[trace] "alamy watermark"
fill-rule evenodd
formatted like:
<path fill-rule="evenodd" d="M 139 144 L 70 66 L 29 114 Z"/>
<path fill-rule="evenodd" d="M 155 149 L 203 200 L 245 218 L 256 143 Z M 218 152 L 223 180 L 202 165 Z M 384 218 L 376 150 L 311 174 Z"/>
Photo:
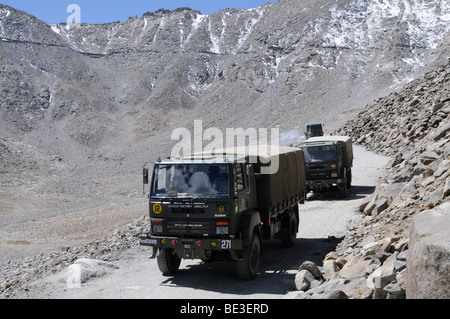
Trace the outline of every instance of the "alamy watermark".
<path fill-rule="evenodd" d="M 76 27 L 80 26 L 81 22 L 81 9 L 79 5 L 75 4 L 71 4 L 67 7 L 66 11 L 67 13 L 71 13 L 68 17 L 66 21 L 66 24 L 71 27 Z"/>
<path fill-rule="evenodd" d="M 278 172 L 279 162 L 280 133 L 278 128 L 271 128 L 270 133 L 268 128 L 248 128 L 244 130 L 243 128 L 226 128 L 225 133 L 220 129 L 215 127 L 204 129 L 202 120 L 194 120 L 193 134 L 188 128 L 176 128 L 171 135 L 171 140 L 178 141 L 171 151 L 172 157 L 196 154 L 202 154 L 207 162 L 209 156 L 220 155 L 224 149 L 237 148 L 242 155 L 247 156 L 250 163 L 255 163 L 259 162 L 266 165 L 261 167 L 261 174 L 272 174 Z M 208 142 L 204 147 L 204 142 Z M 252 151 L 248 150 L 252 147 Z"/>

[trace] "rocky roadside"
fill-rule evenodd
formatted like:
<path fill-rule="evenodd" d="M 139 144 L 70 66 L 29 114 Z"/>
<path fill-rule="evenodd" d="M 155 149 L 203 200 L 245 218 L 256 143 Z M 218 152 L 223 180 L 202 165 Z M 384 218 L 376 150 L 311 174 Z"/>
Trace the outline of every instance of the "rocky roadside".
<path fill-rule="evenodd" d="M 0 298 L 9 298 L 9 293 L 13 290 L 26 284 L 47 276 L 57 273 L 67 268 L 81 259 L 93 259 L 106 262 L 113 261 L 117 258 L 116 254 L 133 246 L 139 245 L 139 236 L 142 230 L 149 226 L 148 216 L 143 216 L 121 229 L 117 229 L 104 238 L 99 239 L 83 246 L 75 247 L 66 247 L 59 250 L 34 256 L 11 262 L 0 264 Z"/>
<path fill-rule="evenodd" d="M 406 272 L 410 239 L 411 225 L 414 217 L 423 212 L 433 214 L 437 211 L 442 216 L 448 216 L 450 185 L 450 59 L 447 64 L 411 82 L 401 91 L 380 99 L 367 107 L 354 119 L 346 123 L 336 134 L 352 136 L 355 143 L 363 145 L 368 149 L 394 158 L 389 164 L 385 175 L 376 191 L 361 201 L 360 212 L 366 216 L 356 229 L 350 230 L 336 250 L 326 256 L 321 267 L 306 261 L 300 268 L 295 281 L 295 288 L 300 291 L 297 298 L 304 299 L 314 298 L 361 299 L 399 299 L 407 297 Z M 427 298 L 427 293 L 416 292 L 408 292 L 412 296 L 421 296 Z M 444 278 L 442 291 L 448 291 L 448 279 Z M 448 264 L 442 264 L 440 268 L 447 270 Z M 439 295 L 432 298 L 448 298 L 448 296 Z M 441 280 L 435 276 L 434 281 Z"/>

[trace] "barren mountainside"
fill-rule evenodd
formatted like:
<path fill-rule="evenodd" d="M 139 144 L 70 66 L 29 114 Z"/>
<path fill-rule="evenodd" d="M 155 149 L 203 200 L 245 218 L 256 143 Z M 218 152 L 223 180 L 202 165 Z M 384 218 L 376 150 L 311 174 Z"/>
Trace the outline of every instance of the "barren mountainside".
<path fill-rule="evenodd" d="M 282 0 L 248 10 L 227 9 L 208 15 L 184 7 L 173 11 L 161 10 L 124 21 L 98 25 L 88 24 L 73 26 L 63 24 L 49 25 L 24 12 L 0 3 L 0 148 L 1 194 L 6 206 L 16 212 L 28 211 L 19 221 L 35 218 L 45 212 L 53 215 L 86 207 L 141 197 L 140 171 L 144 163 L 168 155 L 175 142 L 170 140 L 172 129 L 180 127 L 192 128 L 194 119 L 202 119 L 204 127 L 263 128 L 279 127 L 282 134 L 301 135 L 304 123 L 323 122 L 329 134 L 373 101 L 401 88 L 411 80 L 443 63 L 449 57 L 450 5 L 449 1 L 383 0 Z"/>
<path fill-rule="evenodd" d="M 449 31 L 450 5 L 445 1 L 316 1 L 284 0 L 250 10 L 226 10 L 207 15 L 185 8 L 172 11 L 161 10 L 119 23 L 96 25 L 86 24 L 76 27 L 61 24 L 49 26 L 33 17 L 6 6 L 1 6 L 2 70 L 2 119 L 24 130 L 34 129 L 45 120 L 50 127 L 65 120 L 63 132 L 69 134 L 76 143 L 91 145 L 107 144 L 111 126 L 131 137 L 145 138 L 169 124 L 184 125 L 168 114 L 181 114 L 183 118 L 201 118 L 214 126 L 279 126 L 285 130 L 296 128 L 307 122 L 333 116 L 353 108 L 360 108 L 377 97 L 414 78 L 426 66 L 444 55 Z M 104 123 L 94 123 L 95 128 L 83 134 L 78 123 L 91 123 L 89 115 L 104 118 Z M 129 127 L 119 127 L 124 116 Z M 18 98 L 14 88 L 22 93 Z M 215 116 L 208 115 L 213 109 Z"/>

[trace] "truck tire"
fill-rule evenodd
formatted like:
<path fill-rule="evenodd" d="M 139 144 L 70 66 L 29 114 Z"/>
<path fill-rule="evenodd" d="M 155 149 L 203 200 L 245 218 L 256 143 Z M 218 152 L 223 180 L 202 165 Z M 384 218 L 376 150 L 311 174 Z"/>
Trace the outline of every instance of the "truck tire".
<path fill-rule="evenodd" d="M 347 177 L 347 186 L 348 190 L 350 190 L 352 182 L 352 173 L 351 168 L 348 172 Z"/>
<path fill-rule="evenodd" d="M 339 197 L 343 198 L 347 198 L 348 196 L 348 192 L 347 181 L 346 181 L 341 185 L 341 189 L 340 187 L 338 191 L 339 193 Z"/>
<path fill-rule="evenodd" d="M 237 265 L 238 273 L 240 278 L 245 280 L 249 280 L 253 279 L 256 275 L 259 267 L 261 252 L 261 242 L 257 233 L 253 233 L 252 238 L 250 244 L 244 249 L 243 254 L 243 258 L 237 261 Z"/>
<path fill-rule="evenodd" d="M 181 262 L 181 260 L 178 256 L 174 254 L 173 249 L 167 248 L 163 248 L 165 249 L 161 249 L 160 253 L 157 258 L 157 263 L 159 268 L 163 275 L 171 275 L 175 274 L 178 270 Z"/>
<path fill-rule="evenodd" d="M 298 228 L 298 224 L 296 215 L 294 211 L 293 210 L 290 214 L 288 223 L 284 228 L 283 226 L 283 231 L 286 233 L 283 235 L 282 244 L 283 246 L 288 248 L 294 246 L 297 236 Z"/>

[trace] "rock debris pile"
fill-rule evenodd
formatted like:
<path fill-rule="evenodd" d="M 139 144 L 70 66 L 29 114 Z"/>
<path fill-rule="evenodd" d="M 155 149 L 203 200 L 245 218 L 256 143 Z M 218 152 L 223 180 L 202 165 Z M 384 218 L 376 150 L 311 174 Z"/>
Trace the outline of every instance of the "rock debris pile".
<path fill-rule="evenodd" d="M 376 191 L 362 200 L 359 209 L 366 216 L 357 228 L 350 230 L 334 251 L 327 255 L 319 272 L 310 264 L 302 265 L 296 277 L 295 284 L 296 289 L 301 291 L 297 298 L 383 298 L 394 299 L 420 296 L 429 299 L 430 293 L 423 291 L 408 291 L 407 287 L 419 288 L 413 284 L 408 285 L 408 280 L 417 281 L 425 274 L 415 273 L 415 279 L 408 278 L 407 263 L 411 243 L 410 230 L 415 216 L 422 212 L 432 215 L 438 215 L 447 222 L 450 190 L 450 59 L 445 65 L 411 82 L 401 91 L 380 99 L 367 107 L 355 118 L 344 125 L 336 134 L 353 136 L 354 142 L 365 146 L 370 150 L 388 155 L 392 158 Z M 445 295 L 434 294 L 432 298 L 448 298 L 448 278 L 442 279 L 436 276 L 427 280 L 441 281 L 432 288 L 436 291 L 441 291 Z M 449 267 L 448 263 L 441 257 L 441 272 Z M 440 232 L 448 242 L 448 229 Z M 444 256 L 449 256 L 444 247 L 439 253 Z"/>

